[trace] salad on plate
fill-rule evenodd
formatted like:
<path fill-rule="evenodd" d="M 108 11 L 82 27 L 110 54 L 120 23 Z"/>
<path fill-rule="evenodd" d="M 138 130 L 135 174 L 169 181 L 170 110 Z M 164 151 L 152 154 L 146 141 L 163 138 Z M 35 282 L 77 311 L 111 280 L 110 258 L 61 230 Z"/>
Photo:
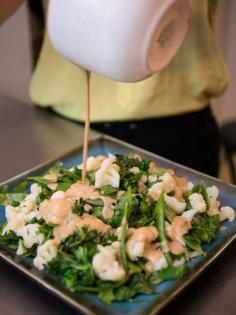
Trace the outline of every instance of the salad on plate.
<path fill-rule="evenodd" d="M 5 206 L 6 222 L 0 225 L 0 245 L 15 251 L 16 255 L 29 257 L 35 267 L 57 277 L 63 286 L 72 292 L 87 292 L 96 293 L 103 302 L 108 303 L 115 301 L 131 300 L 138 294 L 152 294 L 157 292 L 159 283 L 166 280 L 181 279 L 188 271 L 187 262 L 197 256 L 205 254 L 203 245 L 214 242 L 218 230 L 223 228 L 220 224 L 224 220 L 234 221 L 236 212 L 230 207 L 220 204 L 217 186 L 207 187 L 203 181 L 195 184 L 175 174 L 174 170 L 161 168 L 150 160 L 141 159 L 138 155 L 111 155 L 91 157 L 86 160 L 87 180 L 82 182 L 82 165 L 77 165 L 67 171 L 60 162 L 54 166 L 42 177 L 31 177 L 25 182 L 19 184 L 14 192 L 9 192 L 6 186 L 0 194 L 0 203 Z"/>

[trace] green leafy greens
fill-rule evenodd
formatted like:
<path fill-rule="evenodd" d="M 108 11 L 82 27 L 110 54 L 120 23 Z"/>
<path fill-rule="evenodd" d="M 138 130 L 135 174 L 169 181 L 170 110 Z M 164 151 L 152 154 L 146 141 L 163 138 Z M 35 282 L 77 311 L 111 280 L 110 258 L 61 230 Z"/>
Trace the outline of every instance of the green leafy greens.
<path fill-rule="evenodd" d="M 138 294 L 153 294 L 157 292 L 156 286 L 163 281 L 181 280 L 189 270 L 185 262 L 195 255 L 204 253 L 205 244 L 209 244 L 214 241 L 220 224 L 219 215 L 209 216 L 207 211 L 203 213 L 196 213 L 188 226 L 186 234 L 180 235 L 180 241 L 171 235 L 169 228 L 174 228 L 175 217 L 179 215 L 171 206 L 166 195 L 187 202 L 185 211 L 193 208 L 190 202 L 190 196 L 194 193 L 201 194 L 209 210 L 209 200 L 205 183 L 202 181 L 194 185 L 190 192 L 177 185 L 177 178 L 173 176 L 172 180 L 176 180 L 176 184 L 172 191 L 164 188 L 165 184 L 162 176 L 168 171 L 157 167 L 149 160 L 140 158 L 136 155 L 122 155 L 118 154 L 114 163 L 119 166 L 120 183 L 118 188 L 107 185 L 99 188 L 95 187 L 95 175 L 97 170 L 93 170 L 87 173 L 87 184 L 94 185 L 93 188 L 97 195 L 94 199 L 89 196 L 79 198 L 76 194 L 71 197 L 69 193 L 63 194 L 69 206 L 64 215 L 62 210 L 62 223 L 57 225 L 47 222 L 37 214 L 41 204 L 45 199 L 49 200 L 54 192 L 61 191 L 66 192 L 75 183 L 82 180 L 82 171 L 76 166 L 69 170 L 65 169 L 61 163 L 57 163 L 47 171 L 46 175 L 55 175 L 53 180 L 49 180 L 50 176 L 34 176 L 19 184 L 13 191 L 5 185 L 0 193 L 0 205 L 10 205 L 17 208 L 8 208 L 7 218 L 22 210 L 21 201 L 27 202 L 27 191 L 31 183 L 37 183 L 41 189 L 29 213 L 26 205 L 22 218 L 24 225 L 37 223 L 36 234 L 32 236 L 37 239 L 38 234 L 43 234 L 44 238 L 36 243 L 30 248 L 24 248 L 24 238 L 19 236 L 17 228 L 2 235 L 6 222 L 0 225 L 0 245 L 13 251 L 22 250 L 24 256 L 32 259 L 37 255 L 38 243 L 42 246 L 49 244 L 55 245 L 57 250 L 48 261 L 45 266 L 47 272 L 58 280 L 71 292 L 85 292 L 96 293 L 103 302 L 110 303 L 117 301 L 130 301 Z M 107 255 L 100 260 L 105 264 L 109 259 L 111 250 L 111 261 L 121 269 L 120 280 L 107 281 L 105 277 L 100 276 L 93 260 L 96 254 Z M 140 227 L 151 227 L 157 230 L 156 239 L 146 240 L 143 234 L 136 239 L 132 237 Z M 163 181 L 160 192 L 156 191 L 159 198 L 151 196 L 149 189 L 156 183 Z M 73 228 L 68 237 L 61 239 L 58 235 L 61 227 L 70 228 L 71 221 Z M 104 206 L 111 207 L 114 216 L 107 218 L 103 214 Z M 93 223 L 105 226 L 107 232 L 102 233 L 93 228 Z M 60 202 L 56 203 L 55 209 L 52 202 L 49 209 L 56 217 Z M 174 245 L 175 241 L 181 246 L 180 254 L 176 254 L 170 245 Z M 89 224 L 81 227 L 81 223 L 87 216 Z M 139 254 L 132 255 L 131 249 L 133 245 Z M 111 205 L 106 205 L 107 196 L 112 198 Z M 159 257 L 163 260 L 155 261 L 152 265 L 152 260 Z M 141 229 L 142 233 L 149 231 L 149 229 Z M 147 256 L 152 254 L 154 250 L 154 258 Z M 105 249 L 101 246 L 110 246 Z M 48 253 L 50 256 L 50 245 Z"/>

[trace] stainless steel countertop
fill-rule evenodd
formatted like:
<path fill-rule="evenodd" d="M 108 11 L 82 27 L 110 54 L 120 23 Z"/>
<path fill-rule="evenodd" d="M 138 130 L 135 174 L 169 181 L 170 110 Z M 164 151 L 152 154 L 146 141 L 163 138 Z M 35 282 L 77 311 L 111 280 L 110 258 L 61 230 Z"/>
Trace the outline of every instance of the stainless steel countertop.
<path fill-rule="evenodd" d="M 20 173 L 49 159 L 54 158 L 82 144 L 82 140 L 83 128 L 75 123 L 65 120 L 50 112 L 21 104 L 17 101 L 0 96 L 0 141 L 1 145 L 0 158 L 0 182 Z M 234 241 L 208 270 L 201 275 L 193 284 L 160 314 L 165 315 L 236 315 L 236 242 Z M 14 270 L 5 263 L 0 260 L 0 314 L 13 315 L 66 315 L 79 314 L 77 312 L 33 283 L 18 272 Z M 97 133 L 92 133 L 90 137 L 95 138 Z"/>

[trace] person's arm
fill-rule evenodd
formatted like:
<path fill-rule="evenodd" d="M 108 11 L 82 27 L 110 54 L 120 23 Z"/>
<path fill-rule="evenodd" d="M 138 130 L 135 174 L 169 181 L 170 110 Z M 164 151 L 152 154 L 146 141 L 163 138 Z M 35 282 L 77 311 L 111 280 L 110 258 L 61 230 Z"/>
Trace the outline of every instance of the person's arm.
<path fill-rule="evenodd" d="M 6 21 L 4 20 L 7 20 L 17 9 L 24 1 L 25 0 L 0 0 L 0 25 Z"/>

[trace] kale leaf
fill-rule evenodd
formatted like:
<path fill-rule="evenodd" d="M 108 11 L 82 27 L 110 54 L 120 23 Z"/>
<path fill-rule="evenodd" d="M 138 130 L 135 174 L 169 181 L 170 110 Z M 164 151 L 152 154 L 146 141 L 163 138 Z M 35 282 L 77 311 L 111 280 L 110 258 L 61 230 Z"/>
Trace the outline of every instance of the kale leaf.
<path fill-rule="evenodd" d="M 151 277 L 151 280 L 153 284 L 158 284 L 162 281 L 167 280 L 181 280 L 188 270 L 188 268 L 186 265 L 182 265 L 177 267 L 171 266 L 169 266 L 160 270 L 157 271 L 156 274 Z"/>
<path fill-rule="evenodd" d="M 202 248 L 202 243 L 206 243 L 208 244 L 212 242 L 216 237 L 216 234 L 219 227 L 219 215 L 217 215 L 210 217 L 206 214 L 199 216 L 194 217 L 194 222 L 191 229 L 188 234 L 184 236 L 185 242 L 188 248 L 197 252 L 202 253 L 204 252 Z"/>
<path fill-rule="evenodd" d="M 129 216 L 138 209 L 139 203 L 138 199 L 137 199 L 136 195 L 132 194 L 130 190 L 129 190 L 123 194 L 120 199 L 117 205 L 117 206 L 114 207 L 114 213 L 112 218 L 108 219 L 108 224 L 112 225 L 114 227 L 118 227 L 120 226 L 125 213 L 125 208 L 127 203 L 128 204 L 129 212 L 128 216 Z"/>
<path fill-rule="evenodd" d="M 8 206 L 6 205 L 18 206 L 21 201 L 26 197 L 26 191 L 25 193 L 28 183 L 27 185 L 27 181 L 25 181 L 20 183 L 19 183 L 14 190 L 14 192 L 10 192 L 8 185 L 4 185 L 0 194 L 0 206 Z"/>
<path fill-rule="evenodd" d="M 209 200 L 207 192 L 205 183 L 203 182 L 205 181 L 202 181 L 194 185 L 193 190 L 192 188 L 192 193 L 198 193 L 202 195 L 205 202 L 207 206 L 207 210 L 209 207 Z"/>
<path fill-rule="evenodd" d="M 78 214 L 79 216 L 83 214 L 85 210 L 84 209 L 84 201 L 82 200 L 76 200 L 74 204 L 71 209 L 72 213 L 74 214 Z"/>
<path fill-rule="evenodd" d="M 149 279 L 142 273 L 136 273 L 130 277 L 129 277 L 122 282 L 118 283 L 112 283 L 101 281 L 98 282 L 99 292 L 99 297 L 104 303 L 109 304 L 115 301 L 119 301 L 130 300 L 138 294 L 152 294 L 157 292 L 155 288 Z"/>
<path fill-rule="evenodd" d="M 109 185 L 108 185 L 106 186 L 105 186 L 101 188 L 96 189 L 96 191 L 97 191 L 101 194 L 106 196 L 115 197 L 116 197 L 116 195 L 119 190 L 119 188 L 115 188 Z"/>
<path fill-rule="evenodd" d="M 211 217 L 206 214 L 202 214 L 204 215 L 198 216 L 196 217 L 191 229 L 187 237 L 188 242 L 190 239 L 189 235 L 190 235 L 192 240 L 195 240 L 195 242 L 200 244 L 203 242 L 208 244 L 212 242 L 216 237 L 217 229 L 218 231 L 220 221 L 219 220 L 219 215 L 215 215 Z"/>
<path fill-rule="evenodd" d="M 0 205 L 3 206 L 11 205 L 15 206 L 19 205 L 20 202 L 26 197 L 26 193 L 0 193 Z"/>
<path fill-rule="evenodd" d="M 14 231 L 9 231 L 3 235 L 2 236 L 3 224 L 0 229 L 1 230 L 0 239 L 0 245 L 6 246 L 11 249 L 15 250 L 17 249 L 20 238 L 18 237 Z"/>
<path fill-rule="evenodd" d="M 45 239 L 45 241 L 46 241 L 53 238 L 53 230 L 56 225 L 51 223 L 47 223 L 44 221 L 39 227 L 38 231 L 44 235 Z"/>

